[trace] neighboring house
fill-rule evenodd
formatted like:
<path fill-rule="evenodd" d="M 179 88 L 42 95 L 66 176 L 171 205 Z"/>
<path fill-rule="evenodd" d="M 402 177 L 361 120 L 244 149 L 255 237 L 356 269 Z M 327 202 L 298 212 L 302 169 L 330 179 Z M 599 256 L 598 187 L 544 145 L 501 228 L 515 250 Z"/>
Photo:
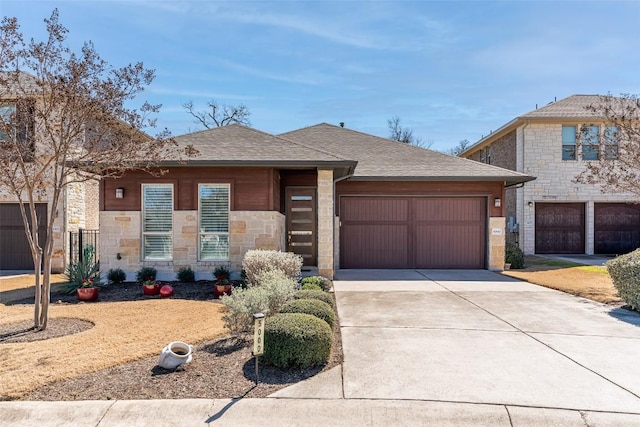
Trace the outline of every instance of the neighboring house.
<path fill-rule="evenodd" d="M 640 246 L 640 206 L 631 194 L 602 193 L 597 185 L 576 184 L 573 179 L 585 169 L 585 161 L 612 161 L 617 155 L 616 129 L 586 110 L 587 105 L 596 105 L 601 101 L 597 95 L 574 95 L 515 118 L 461 153 L 462 157 L 520 172 L 538 177 L 535 181 L 523 187 L 517 186 L 506 189 L 505 214 L 507 218 L 507 242 L 517 243 L 528 254 L 619 254 L 628 252 Z M 580 140 L 591 140 L 592 144 L 581 144 Z"/>
<path fill-rule="evenodd" d="M 70 185 L 64 191 L 55 210 L 57 215 L 54 225 L 54 249 L 52 263 L 52 271 L 57 273 L 64 271 L 69 259 L 69 232 L 76 232 L 81 228 L 98 229 L 99 187 L 97 181 L 87 183 Z M 0 189 L 0 270 L 33 270 L 33 261 L 26 235 L 18 201 L 15 196 Z M 13 130 L 17 137 L 27 142 L 26 146 L 35 151 L 33 144 L 38 142 L 33 136 L 37 127 L 32 108 L 37 99 L 19 99 L 3 93 L 0 97 L 0 120 L 6 120 L 14 114 L 19 118 L 18 123 Z M 36 205 L 40 225 L 39 230 L 39 238 L 42 245 L 46 236 L 47 215 L 52 202 L 50 193 L 41 196 Z M 34 77 L 23 73 L 21 77 L 26 83 Z M 4 136 L 1 127 L 0 132 L 0 147 Z"/>
<path fill-rule="evenodd" d="M 173 279 L 179 267 L 190 266 L 201 277 L 210 277 L 214 266 L 224 264 L 239 271 L 245 251 L 256 248 L 289 251 L 302 255 L 306 267 L 317 267 L 318 273 L 330 277 L 337 268 L 473 268 L 502 270 L 504 262 L 504 220 L 502 202 L 505 185 L 513 185 L 534 179 L 527 175 L 454 157 L 328 124 L 321 124 L 276 136 L 239 125 L 232 125 L 176 137 L 179 145 L 192 144 L 201 155 L 182 163 L 168 158 L 161 166 L 167 173 L 158 176 L 133 171 L 118 179 L 101 180 L 100 225 L 100 250 L 102 271 L 121 267 L 131 278 L 143 265 L 158 268 L 160 278 Z"/>

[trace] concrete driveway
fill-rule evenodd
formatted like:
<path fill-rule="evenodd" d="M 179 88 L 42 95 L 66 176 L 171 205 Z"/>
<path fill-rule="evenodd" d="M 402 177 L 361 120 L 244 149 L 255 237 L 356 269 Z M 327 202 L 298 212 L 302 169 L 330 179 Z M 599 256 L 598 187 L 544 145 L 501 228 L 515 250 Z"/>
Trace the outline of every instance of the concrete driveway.
<path fill-rule="evenodd" d="M 640 364 L 636 361 L 640 353 L 640 316 L 628 311 L 614 308 L 486 271 L 450 270 L 344 270 L 338 272 L 334 284 L 341 326 L 344 354 L 343 367 L 276 393 L 274 397 L 301 397 L 390 400 L 497 405 L 508 414 L 511 425 L 527 425 L 529 419 L 539 426 L 544 418 L 552 425 L 593 425 L 599 420 L 604 425 L 640 425 Z"/>

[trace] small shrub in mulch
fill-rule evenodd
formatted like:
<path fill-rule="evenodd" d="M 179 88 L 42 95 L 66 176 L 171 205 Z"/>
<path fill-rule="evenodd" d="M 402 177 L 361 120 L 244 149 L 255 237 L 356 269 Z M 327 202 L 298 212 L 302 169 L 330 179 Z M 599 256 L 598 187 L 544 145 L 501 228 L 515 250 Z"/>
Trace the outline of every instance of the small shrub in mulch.
<path fill-rule="evenodd" d="M 322 301 L 315 299 L 296 299 L 285 304 L 280 311 L 282 313 L 303 313 L 310 314 L 327 322 L 331 328 L 333 327 L 335 319 L 334 311 L 330 305 Z"/>
<path fill-rule="evenodd" d="M 637 311 L 640 307 L 640 248 L 627 254 L 617 257 L 612 260 L 606 262 L 606 266 L 620 297 L 633 309 Z"/>
<path fill-rule="evenodd" d="M 293 296 L 294 299 L 316 299 L 324 302 L 328 304 L 332 307 L 334 307 L 334 302 L 333 298 L 330 294 L 323 291 L 317 290 L 301 290 L 296 292 Z"/>

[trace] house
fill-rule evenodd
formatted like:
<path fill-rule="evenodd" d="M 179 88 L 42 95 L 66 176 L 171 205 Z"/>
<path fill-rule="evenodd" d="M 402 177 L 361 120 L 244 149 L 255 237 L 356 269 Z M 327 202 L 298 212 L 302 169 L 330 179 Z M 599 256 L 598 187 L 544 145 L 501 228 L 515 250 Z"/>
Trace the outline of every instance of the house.
<path fill-rule="evenodd" d="M 473 268 L 501 270 L 504 264 L 504 188 L 532 180 L 530 176 L 323 123 L 277 136 L 239 125 L 231 125 L 176 137 L 179 146 L 191 145 L 199 151 L 199 156 L 183 162 L 168 158 L 160 166 L 166 173 L 160 176 L 132 171 L 117 179 L 101 180 L 100 221 L 101 269 L 121 268 L 131 277 L 142 265 L 158 268 L 160 279 L 173 279 L 179 267 L 191 266 L 199 277 L 210 277 L 214 266 L 224 264 L 239 270 L 245 251 L 255 248 L 291 251 L 301 255 L 305 266 L 317 268 L 319 274 L 331 277 L 337 268 Z"/>
<path fill-rule="evenodd" d="M 507 242 L 516 243 L 528 254 L 618 254 L 628 252 L 640 246 L 640 205 L 631 202 L 639 202 L 630 194 L 603 193 L 597 185 L 587 185 L 574 182 L 574 178 L 584 170 L 587 161 L 611 161 L 617 154 L 616 129 L 586 109 L 590 105 L 598 105 L 600 98 L 596 95 L 573 95 L 515 118 L 462 152 L 459 156 L 486 164 L 490 164 L 537 177 L 535 181 L 525 186 L 508 188 L 505 194 L 505 213 L 507 220 Z M 581 144 L 581 140 L 588 139 L 594 143 Z"/>
<path fill-rule="evenodd" d="M 63 272 L 69 260 L 69 234 L 83 228 L 98 229 L 98 213 L 99 187 L 97 181 L 81 183 L 70 183 L 64 190 L 56 206 L 52 206 L 53 202 L 52 192 L 39 193 L 36 202 L 36 210 L 39 220 L 39 244 L 44 245 L 47 231 L 47 220 L 51 214 L 55 215 L 53 230 L 54 245 L 52 263 L 52 272 Z M 7 83 L 0 94 L 0 146 L 3 150 L 2 141 L 9 137 L 5 132 L 12 132 L 18 141 L 24 142 L 25 148 L 34 153 L 38 152 L 37 138 L 33 138 L 42 127 L 35 117 L 34 109 L 41 100 L 36 96 L 25 97 L 24 94 L 29 92 L 29 86 L 36 88 L 35 77 L 25 73 L 17 73 L 18 80 L 9 79 L 6 81 L 21 87 L 22 91 L 15 91 Z M 33 260 L 24 229 L 18 198 L 6 189 L 0 188 L 0 270 L 33 270 Z"/>

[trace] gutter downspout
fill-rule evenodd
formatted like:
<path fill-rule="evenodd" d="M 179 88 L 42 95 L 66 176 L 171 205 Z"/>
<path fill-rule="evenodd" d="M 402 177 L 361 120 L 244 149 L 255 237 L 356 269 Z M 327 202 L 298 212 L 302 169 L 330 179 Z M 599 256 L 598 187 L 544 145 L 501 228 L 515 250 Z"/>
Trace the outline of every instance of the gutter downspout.
<path fill-rule="evenodd" d="M 521 196 L 518 201 L 517 206 L 517 210 L 522 212 L 522 219 L 519 236 L 518 237 L 518 243 L 520 247 L 523 251 L 525 246 L 527 233 L 526 232 L 525 196 L 525 192 L 524 183 L 522 183 L 522 187 L 516 187 L 516 191 L 521 188 Z M 530 125 L 530 120 L 527 120 L 522 128 L 522 143 L 520 156 L 521 158 L 522 170 L 517 171 L 524 174 L 525 166 L 525 154 L 526 132 L 526 128 Z M 517 220 L 518 213 L 517 211 L 516 216 Z"/>

